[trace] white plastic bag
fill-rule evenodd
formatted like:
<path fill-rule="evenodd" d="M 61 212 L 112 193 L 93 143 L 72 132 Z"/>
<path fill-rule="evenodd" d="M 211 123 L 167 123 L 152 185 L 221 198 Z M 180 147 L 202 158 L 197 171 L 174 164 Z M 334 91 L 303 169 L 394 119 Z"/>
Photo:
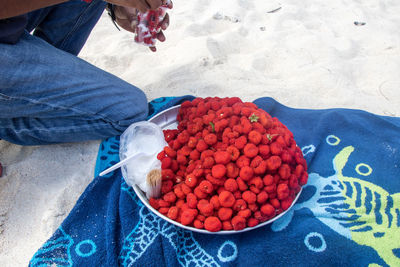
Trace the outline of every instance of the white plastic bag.
<path fill-rule="evenodd" d="M 138 185 L 141 190 L 147 193 L 150 192 L 149 186 L 146 181 L 147 175 L 151 170 L 157 169 L 161 170 L 161 163 L 157 158 L 157 154 L 162 151 L 167 144 L 164 138 L 162 130 L 158 125 L 147 121 L 142 121 L 133 124 L 124 131 L 120 138 L 120 148 L 119 155 L 121 161 L 129 157 L 132 157 L 126 164 L 121 167 L 123 177 L 129 186 Z"/>

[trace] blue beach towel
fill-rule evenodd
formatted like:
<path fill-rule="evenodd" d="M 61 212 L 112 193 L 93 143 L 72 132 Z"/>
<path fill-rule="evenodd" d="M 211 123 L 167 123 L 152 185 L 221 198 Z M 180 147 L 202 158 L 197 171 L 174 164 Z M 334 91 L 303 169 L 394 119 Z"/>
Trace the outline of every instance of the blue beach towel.
<path fill-rule="evenodd" d="M 157 217 L 142 204 L 132 189 L 126 185 L 119 170 L 98 178 L 98 173 L 119 161 L 119 137 L 110 138 L 102 142 L 99 150 L 95 178 L 79 199 L 71 212 L 54 234 L 34 255 L 29 266 L 227 266 L 400 266 L 400 118 L 379 116 L 364 111 L 343 109 L 309 110 L 288 108 L 269 98 L 260 98 L 253 102 L 281 121 L 294 133 L 297 144 L 301 147 L 309 167 L 309 180 L 298 201 L 289 212 L 273 223 L 244 233 L 222 236 L 196 233 L 179 228 Z M 194 98 L 191 96 L 156 99 L 149 104 L 151 116 L 167 108 Z"/>

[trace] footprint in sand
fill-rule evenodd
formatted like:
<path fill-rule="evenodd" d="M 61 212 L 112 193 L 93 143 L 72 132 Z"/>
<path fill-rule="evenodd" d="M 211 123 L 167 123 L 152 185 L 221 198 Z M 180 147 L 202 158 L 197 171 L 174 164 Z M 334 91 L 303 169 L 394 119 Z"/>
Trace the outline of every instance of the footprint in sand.
<path fill-rule="evenodd" d="M 207 47 L 209 51 L 214 59 L 214 65 L 217 65 L 222 64 L 226 62 L 227 58 L 226 53 L 225 55 L 223 48 L 222 50 L 219 44 L 215 39 L 211 38 L 207 38 Z"/>

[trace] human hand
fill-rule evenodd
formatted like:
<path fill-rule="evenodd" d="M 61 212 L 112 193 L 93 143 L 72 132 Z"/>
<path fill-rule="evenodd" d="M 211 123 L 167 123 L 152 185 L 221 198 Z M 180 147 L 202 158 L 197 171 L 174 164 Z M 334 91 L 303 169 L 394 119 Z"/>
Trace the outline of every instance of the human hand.
<path fill-rule="evenodd" d="M 137 19 L 138 10 L 135 8 L 119 6 L 114 6 L 114 10 L 115 18 L 116 23 L 122 28 L 133 33 L 135 33 L 137 24 L 138 24 L 138 17 Z M 166 40 L 163 30 L 166 30 L 169 24 L 169 17 L 168 13 L 166 13 L 163 19 L 158 25 L 161 29 L 157 34 L 156 39 L 162 42 Z M 156 47 L 154 46 L 150 46 L 150 50 L 154 52 L 156 51 Z"/>

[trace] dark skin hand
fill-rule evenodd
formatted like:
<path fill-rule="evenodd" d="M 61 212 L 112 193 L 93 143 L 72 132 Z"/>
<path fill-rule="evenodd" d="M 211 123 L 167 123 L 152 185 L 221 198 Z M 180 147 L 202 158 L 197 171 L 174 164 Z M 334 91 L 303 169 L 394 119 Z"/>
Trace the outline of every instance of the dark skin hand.
<path fill-rule="evenodd" d="M 154 10 L 160 7 L 166 0 L 108 0 L 106 1 L 115 5 L 116 22 L 124 29 L 134 33 L 136 17 L 136 9 L 144 13 L 149 10 Z M 0 0 L 0 19 L 8 18 L 27 13 L 31 11 L 65 2 L 68 0 Z M 169 17 L 167 13 L 161 24 L 161 29 L 164 30 L 169 26 Z M 165 41 L 165 36 L 161 30 L 157 37 L 157 39 L 162 42 Z M 149 47 L 154 52 L 156 51 L 156 47 Z M 172 9 L 172 2 L 170 6 Z"/>
<path fill-rule="evenodd" d="M 135 33 L 135 28 L 137 24 L 137 11 L 135 8 L 131 8 L 119 6 L 115 6 L 115 10 L 114 8 L 117 23 L 120 27 L 130 32 Z M 158 32 L 157 39 L 163 43 L 166 39 L 164 34 L 162 30 L 166 30 L 169 24 L 169 17 L 168 12 L 161 23 L 161 27 L 162 31 Z M 156 52 L 156 47 L 150 47 L 150 51 Z M 172 8 L 172 2 L 170 7 Z"/>

